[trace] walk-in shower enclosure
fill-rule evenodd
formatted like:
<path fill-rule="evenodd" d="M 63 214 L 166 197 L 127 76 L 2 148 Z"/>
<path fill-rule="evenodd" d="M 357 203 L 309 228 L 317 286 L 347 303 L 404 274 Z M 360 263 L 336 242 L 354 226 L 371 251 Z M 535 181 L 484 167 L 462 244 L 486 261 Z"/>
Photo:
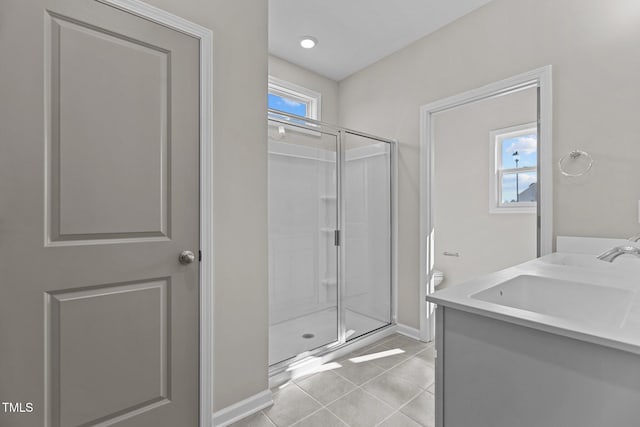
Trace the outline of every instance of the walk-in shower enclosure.
<path fill-rule="evenodd" d="M 393 193 L 395 145 L 393 141 L 285 114 L 270 112 L 268 121 L 269 203 L 269 305 L 270 309 L 269 362 L 271 366 L 285 364 L 303 357 L 328 351 L 362 336 L 394 323 L 393 300 Z"/>

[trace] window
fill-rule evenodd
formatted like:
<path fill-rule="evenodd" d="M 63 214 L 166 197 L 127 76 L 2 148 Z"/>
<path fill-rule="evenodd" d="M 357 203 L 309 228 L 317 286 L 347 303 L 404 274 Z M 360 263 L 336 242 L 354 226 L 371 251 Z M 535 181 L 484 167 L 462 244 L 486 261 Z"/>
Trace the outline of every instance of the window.
<path fill-rule="evenodd" d="M 268 84 L 268 108 L 291 114 L 316 120 L 320 120 L 321 94 L 308 89 L 270 76 Z"/>
<path fill-rule="evenodd" d="M 523 125 L 492 131 L 490 135 L 491 164 L 490 175 L 490 213 L 535 213 L 537 200 L 537 171 L 538 147 L 537 126 L 536 122 Z"/>

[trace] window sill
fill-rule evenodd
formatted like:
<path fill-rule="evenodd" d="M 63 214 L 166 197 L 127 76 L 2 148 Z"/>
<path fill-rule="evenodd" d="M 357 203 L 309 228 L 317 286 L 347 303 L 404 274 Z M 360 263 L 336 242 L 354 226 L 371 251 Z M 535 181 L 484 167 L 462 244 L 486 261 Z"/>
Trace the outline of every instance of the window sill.
<path fill-rule="evenodd" d="M 489 214 L 537 214 L 537 206 L 532 206 L 507 207 L 491 206 L 489 210 Z"/>

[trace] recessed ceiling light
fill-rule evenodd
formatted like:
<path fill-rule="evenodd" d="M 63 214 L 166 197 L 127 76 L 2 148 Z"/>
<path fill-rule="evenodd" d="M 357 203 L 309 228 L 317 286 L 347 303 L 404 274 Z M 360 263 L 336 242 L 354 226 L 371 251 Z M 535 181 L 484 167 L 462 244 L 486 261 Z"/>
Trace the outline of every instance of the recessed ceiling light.
<path fill-rule="evenodd" d="M 300 46 L 306 49 L 310 49 L 316 46 L 317 44 L 317 39 L 311 36 L 305 36 L 300 39 Z"/>

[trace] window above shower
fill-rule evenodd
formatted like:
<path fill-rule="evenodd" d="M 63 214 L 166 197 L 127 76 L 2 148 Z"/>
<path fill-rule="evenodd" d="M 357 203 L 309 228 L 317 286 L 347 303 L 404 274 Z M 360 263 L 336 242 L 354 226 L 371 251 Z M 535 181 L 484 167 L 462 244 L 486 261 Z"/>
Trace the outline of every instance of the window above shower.
<path fill-rule="evenodd" d="M 537 180 L 538 152 L 537 123 L 530 123 L 517 126 L 495 130 L 490 133 L 490 156 L 491 160 L 490 171 L 490 213 L 536 213 L 538 187 Z"/>
<path fill-rule="evenodd" d="M 317 92 L 271 76 L 269 76 L 268 85 L 268 108 L 290 114 L 315 120 L 320 120 L 321 102 L 321 94 Z"/>

